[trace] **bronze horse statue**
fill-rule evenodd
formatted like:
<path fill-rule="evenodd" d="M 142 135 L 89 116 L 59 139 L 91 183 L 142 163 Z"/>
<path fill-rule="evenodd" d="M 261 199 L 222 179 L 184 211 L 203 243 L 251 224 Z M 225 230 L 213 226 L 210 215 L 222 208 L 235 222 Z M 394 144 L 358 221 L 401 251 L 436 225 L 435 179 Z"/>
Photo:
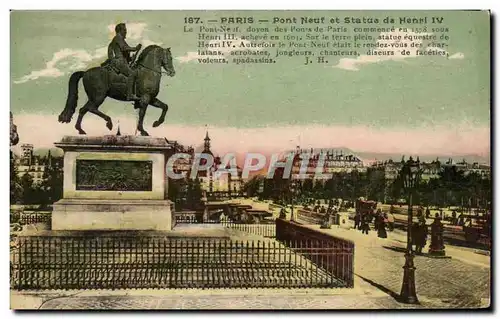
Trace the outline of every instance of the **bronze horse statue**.
<path fill-rule="evenodd" d="M 81 127 L 82 120 L 86 113 L 90 112 L 100 117 L 106 121 L 106 127 L 112 131 L 113 125 L 111 118 L 97 109 L 103 104 L 107 96 L 120 101 L 127 101 L 126 96 L 127 91 L 126 86 L 126 77 L 117 73 L 104 63 L 102 66 L 92 68 L 86 71 L 77 71 L 72 74 L 69 81 L 69 90 L 65 108 L 59 116 L 59 122 L 66 123 L 71 122 L 72 117 L 76 110 L 78 98 L 78 82 L 83 77 L 83 83 L 88 99 L 85 105 L 80 108 L 78 117 L 75 127 L 80 134 L 87 134 Z M 142 51 L 133 67 L 138 69 L 138 73 L 135 91 L 140 100 L 134 102 L 134 108 L 139 110 L 139 120 L 137 126 L 137 130 L 144 136 L 150 135 L 143 129 L 143 122 L 147 107 L 150 105 L 160 108 L 162 112 L 158 120 L 153 123 L 153 127 L 157 127 L 163 123 L 169 106 L 156 98 L 159 92 L 162 73 L 162 68 L 166 69 L 166 74 L 170 76 L 175 75 L 170 48 L 165 49 L 155 45 L 150 45 Z"/>

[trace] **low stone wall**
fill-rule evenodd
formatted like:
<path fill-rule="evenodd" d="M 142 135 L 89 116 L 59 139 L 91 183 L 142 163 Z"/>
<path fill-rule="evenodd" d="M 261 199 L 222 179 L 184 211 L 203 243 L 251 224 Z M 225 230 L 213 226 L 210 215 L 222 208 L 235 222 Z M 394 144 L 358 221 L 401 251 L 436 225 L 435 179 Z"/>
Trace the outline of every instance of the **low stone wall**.
<path fill-rule="evenodd" d="M 283 207 L 283 206 L 272 203 L 269 203 L 269 209 L 272 210 L 279 210 L 285 207 Z"/>
<path fill-rule="evenodd" d="M 321 268 L 326 270 L 344 283 L 345 287 L 354 287 L 354 242 L 318 231 L 299 224 L 281 219 L 276 219 L 276 239 L 281 242 L 300 253 L 301 248 L 305 246 L 314 250 L 302 253 L 305 257 L 309 259 Z"/>

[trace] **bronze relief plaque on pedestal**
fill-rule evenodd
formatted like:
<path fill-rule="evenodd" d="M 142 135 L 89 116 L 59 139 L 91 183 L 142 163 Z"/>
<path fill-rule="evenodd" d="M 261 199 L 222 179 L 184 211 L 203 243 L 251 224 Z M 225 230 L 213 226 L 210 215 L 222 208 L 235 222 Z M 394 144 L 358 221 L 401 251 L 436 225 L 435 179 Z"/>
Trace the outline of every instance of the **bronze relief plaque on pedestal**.
<path fill-rule="evenodd" d="M 76 160 L 76 190 L 95 191 L 152 191 L 152 161 L 134 161 L 112 160 Z"/>

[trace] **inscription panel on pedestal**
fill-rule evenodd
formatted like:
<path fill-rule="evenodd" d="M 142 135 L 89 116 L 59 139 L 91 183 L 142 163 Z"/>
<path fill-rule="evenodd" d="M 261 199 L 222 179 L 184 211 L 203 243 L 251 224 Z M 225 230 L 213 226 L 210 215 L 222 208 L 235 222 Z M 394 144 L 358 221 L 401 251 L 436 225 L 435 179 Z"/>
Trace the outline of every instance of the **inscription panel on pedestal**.
<path fill-rule="evenodd" d="M 153 161 L 135 161 L 113 160 L 76 160 L 76 190 L 85 191 L 152 191 L 152 171 Z"/>

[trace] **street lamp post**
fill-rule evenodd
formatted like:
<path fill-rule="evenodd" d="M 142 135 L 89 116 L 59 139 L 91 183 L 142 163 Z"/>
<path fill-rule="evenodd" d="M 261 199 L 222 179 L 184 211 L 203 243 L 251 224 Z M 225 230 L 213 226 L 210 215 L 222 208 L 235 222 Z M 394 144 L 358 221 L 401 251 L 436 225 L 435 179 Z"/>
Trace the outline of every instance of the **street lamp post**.
<path fill-rule="evenodd" d="M 413 222 L 412 200 L 414 192 L 418 184 L 421 174 L 420 165 L 419 160 L 415 161 L 410 157 L 410 158 L 403 166 L 400 173 L 403 180 L 403 186 L 409 197 L 408 206 L 407 242 L 407 247 L 405 257 L 404 274 L 400 297 L 401 297 L 401 301 L 410 304 L 418 304 L 419 302 L 416 293 L 415 276 L 414 255 L 412 249 L 412 238 L 411 230 Z"/>

